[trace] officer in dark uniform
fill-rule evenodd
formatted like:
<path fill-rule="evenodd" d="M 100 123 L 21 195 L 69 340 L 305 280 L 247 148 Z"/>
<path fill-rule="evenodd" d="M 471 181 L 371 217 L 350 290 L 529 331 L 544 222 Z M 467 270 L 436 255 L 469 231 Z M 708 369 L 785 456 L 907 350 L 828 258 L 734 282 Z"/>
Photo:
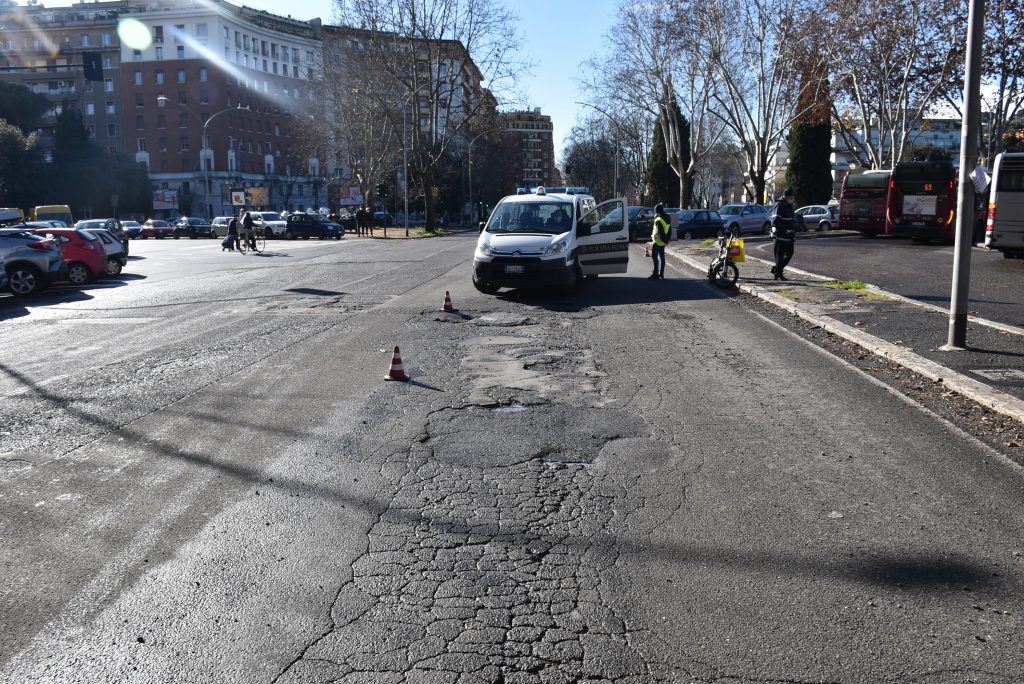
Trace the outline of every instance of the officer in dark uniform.
<path fill-rule="evenodd" d="M 784 274 L 784 269 L 793 257 L 796 229 L 796 220 L 794 206 L 794 194 L 792 188 L 785 188 L 782 197 L 778 199 L 775 210 L 774 229 L 774 246 L 775 264 L 771 270 L 775 280 L 788 281 Z"/>

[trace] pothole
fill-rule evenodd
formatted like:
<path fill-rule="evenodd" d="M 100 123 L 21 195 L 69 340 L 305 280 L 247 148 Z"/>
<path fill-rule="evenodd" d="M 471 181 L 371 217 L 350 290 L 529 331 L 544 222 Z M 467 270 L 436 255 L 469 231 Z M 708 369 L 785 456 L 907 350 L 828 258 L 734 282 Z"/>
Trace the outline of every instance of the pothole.
<path fill-rule="evenodd" d="M 498 413 L 519 413 L 529 411 L 530 407 L 519 404 L 512 404 L 510 405 L 505 405 L 492 408 L 491 411 Z"/>
<path fill-rule="evenodd" d="M 476 325 L 483 327 L 515 327 L 535 325 L 538 324 L 538 320 L 532 317 L 518 314 L 499 312 L 485 315 L 478 318 L 473 321 Z"/>

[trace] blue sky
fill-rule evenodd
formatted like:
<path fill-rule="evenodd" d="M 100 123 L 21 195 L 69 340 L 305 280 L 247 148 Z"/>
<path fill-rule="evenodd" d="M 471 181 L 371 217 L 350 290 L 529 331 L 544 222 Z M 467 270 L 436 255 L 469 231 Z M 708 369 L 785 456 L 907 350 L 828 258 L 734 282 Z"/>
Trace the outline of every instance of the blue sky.
<path fill-rule="evenodd" d="M 578 78 L 581 63 L 593 56 L 602 42 L 602 36 L 610 27 L 617 12 L 615 0 L 564 0 L 557 2 L 534 0 L 506 1 L 520 16 L 520 31 L 527 40 L 520 53 L 535 65 L 533 74 L 525 79 L 522 86 L 530 107 L 540 107 L 543 113 L 552 116 L 555 152 L 560 156 L 564 139 L 576 121 L 580 107 L 573 102 L 585 100 Z M 304 0 L 300 3 L 290 0 L 231 0 L 235 3 L 302 20 L 319 17 L 326 23 L 334 22 L 334 0 Z M 72 0 L 47 1 L 46 6 L 64 6 L 72 4 Z"/>

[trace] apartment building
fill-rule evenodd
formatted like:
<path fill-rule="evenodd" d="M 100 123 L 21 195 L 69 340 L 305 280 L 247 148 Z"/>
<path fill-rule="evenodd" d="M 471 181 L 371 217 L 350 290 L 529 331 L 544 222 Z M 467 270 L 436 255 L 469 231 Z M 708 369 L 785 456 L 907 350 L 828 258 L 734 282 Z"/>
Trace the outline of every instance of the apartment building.
<path fill-rule="evenodd" d="M 0 18 L 5 26 L 0 43 L 0 78 L 24 84 L 51 97 L 55 107 L 43 121 L 42 145 L 52 145 L 52 125 L 60 106 L 78 107 L 92 138 L 105 149 L 127 152 L 148 166 L 157 202 L 155 214 L 169 216 L 181 213 L 212 216 L 233 212 L 230 190 L 243 188 L 275 209 L 320 206 L 327 197 L 319 160 L 295 136 L 297 117 L 308 117 L 316 97 L 313 84 L 318 76 L 322 28 L 319 20 L 301 21 L 217 0 L 201 3 L 184 0 L 121 0 L 106 2 L 81 2 L 70 7 L 50 9 L 39 6 L 0 8 Z M 102 61 L 103 82 L 85 81 L 81 66 L 85 52 L 99 52 Z M 126 44 L 117 31 L 128 20 L 145 39 Z"/>
<path fill-rule="evenodd" d="M 540 108 L 536 108 L 531 111 L 506 112 L 501 114 L 503 129 L 517 140 L 517 152 L 512 162 L 516 169 L 515 174 L 517 187 L 553 186 L 560 185 L 560 175 L 555 165 L 552 124 L 550 116 L 543 115 Z"/>

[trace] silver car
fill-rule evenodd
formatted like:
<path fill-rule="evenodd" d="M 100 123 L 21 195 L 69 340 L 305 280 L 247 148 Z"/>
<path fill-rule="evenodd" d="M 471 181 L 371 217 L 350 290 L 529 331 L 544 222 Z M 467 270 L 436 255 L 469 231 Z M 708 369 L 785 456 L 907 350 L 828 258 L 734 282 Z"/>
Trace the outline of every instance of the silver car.
<path fill-rule="evenodd" d="M 116 235 L 105 229 L 101 228 L 84 229 L 94 235 L 101 241 L 104 251 L 107 257 L 107 264 L 105 273 L 110 276 L 117 276 L 121 274 L 122 270 L 127 264 L 127 255 L 121 242 Z"/>
<path fill-rule="evenodd" d="M 829 231 L 835 223 L 835 215 L 831 207 L 824 205 L 809 205 L 796 210 L 795 214 L 801 218 L 805 226 L 809 229 L 816 229 L 820 231 Z"/>
<path fill-rule="evenodd" d="M 66 278 L 67 270 L 61 250 L 55 241 L 43 238 L 27 230 L 15 228 L 0 229 L 0 262 L 8 280 L 7 287 L 14 296 L 26 296 L 38 293 L 54 281 Z"/>
<path fill-rule="evenodd" d="M 771 215 L 764 206 L 753 204 L 732 204 L 721 207 L 718 211 L 726 229 L 741 235 L 751 233 L 769 235 L 771 228 Z"/>

